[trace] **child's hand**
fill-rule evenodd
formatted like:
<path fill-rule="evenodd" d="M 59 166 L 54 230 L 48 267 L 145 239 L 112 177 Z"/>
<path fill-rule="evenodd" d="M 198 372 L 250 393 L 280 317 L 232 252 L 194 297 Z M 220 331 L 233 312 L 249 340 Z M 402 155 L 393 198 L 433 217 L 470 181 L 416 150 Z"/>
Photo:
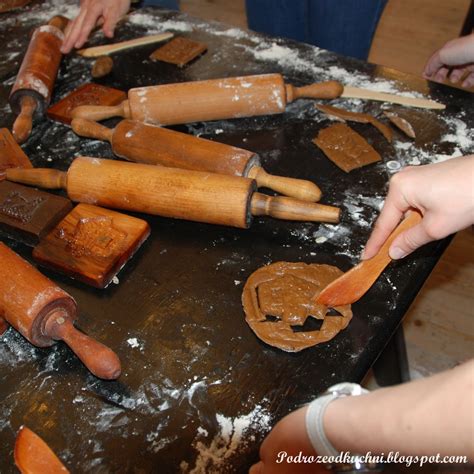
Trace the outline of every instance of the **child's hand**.
<path fill-rule="evenodd" d="M 470 35 L 455 39 L 448 42 L 440 49 L 433 54 L 426 64 L 423 75 L 427 79 L 431 79 L 435 81 L 442 82 L 449 78 L 450 82 L 457 83 L 466 75 L 461 86 L 468 88 L 474 86 L 474 33 Z"/>
<path fill-rule="evenodd" d="M 79 48 L 85 43 L 88 38 L 90 33 L 95 26 L 101 25 L 104 33 L 106 37 L 113 38 L 115 27 L 120 18 L 127 13 L 130 7 L 131 0 L 81 0 L 81 7 L 78 15 L 68 26 L 65 32 L 65 36 L 61 50 L 63 54 L 69 53 L 74 48 Z"/>
<path fill-rule="evenodd" d="M 368 241 L 364 252 L 363 259 L 368 259 L 375 255 L 390 234 L 398 224 L 406 211 L 416 208 L 423 216 L 422 222 L 399 235 L 393 242 L 389 250 L 392 259 L 402 258 L 428 242 L 440 239 L 465 228 L 474 223 L 474 155 L 456 158 L 440 163 L 406 168 L 394 176 L 391 180 L 388 194 L 381 213 L 377 220 L 373 231 Z"/>

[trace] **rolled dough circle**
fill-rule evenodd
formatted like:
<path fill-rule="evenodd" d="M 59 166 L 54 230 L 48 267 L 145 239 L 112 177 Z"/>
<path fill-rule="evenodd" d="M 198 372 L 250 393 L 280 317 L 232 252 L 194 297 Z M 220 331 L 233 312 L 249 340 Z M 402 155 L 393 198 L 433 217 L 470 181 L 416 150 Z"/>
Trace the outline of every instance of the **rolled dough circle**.
<path fill-rule="evenodd" d="M 242 301 L 247 323 L 259 338 L 268 344 L 288 352 L 297 352 L 320 343 L 329 341 L 347 326 L 352 317 L 351 305 L 346 305 L 334 308 L 338 314 L 327 316 L 328 308 L 316 302 L 317 297 L 323 288 L 344 273 L 336 267 L 330 265 L 283 262 L 278 262 L 259 268 L 248 279 L 243 290 Z M 320 330 L 306 331 L 294 331 L 293 327 L 302 326 L 308 317 L 323 320 Z"/>

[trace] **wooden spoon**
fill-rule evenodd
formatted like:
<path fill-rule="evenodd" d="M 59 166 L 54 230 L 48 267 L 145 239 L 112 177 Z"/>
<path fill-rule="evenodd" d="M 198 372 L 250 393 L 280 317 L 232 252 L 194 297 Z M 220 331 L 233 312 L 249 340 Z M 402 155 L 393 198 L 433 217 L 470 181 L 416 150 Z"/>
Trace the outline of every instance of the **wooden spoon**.
<path fill-rule="evenodd" d="M 56 455 L 42 439 L 27 427 L 22 426 L 17 436 L 14 451 L 14 456 L 15 464 L 22 474 L 68 474 L 69 472 Z"/>
<path fill-rule="evenodd" d="M 332 307 L 340 306 L 353 303 L 359 300 L 369 289 L 374 283 L 389 263 L 392 261 L 389 255 L 389 248 L 396 237 L 404 231 L 416 225 L 421 221 L 422 217 L 418 212 L 412 211 L 398 226 L 391 234 L 374 257 L 363 261 L 324 288 L 315 301 L 321 304 Z"/>

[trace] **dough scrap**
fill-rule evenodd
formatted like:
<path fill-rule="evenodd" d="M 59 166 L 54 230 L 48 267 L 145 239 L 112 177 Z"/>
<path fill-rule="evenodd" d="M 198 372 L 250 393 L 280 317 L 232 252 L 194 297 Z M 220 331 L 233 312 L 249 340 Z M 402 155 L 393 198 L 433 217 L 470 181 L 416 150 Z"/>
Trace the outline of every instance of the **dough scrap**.
<path fill-rule="evenodd" d="M 382 133 L 389 143 L 391 143 L 393 139 L 393 132 L 391 128 L 385 124 L 381 122 L 374 117 L 368 114 L 349 111 L 347 110 L 328 105 L 316 104 L 316 108 L 328 115 L 337 117 L 343 120 L 353 121 L 361 123 L 370 123 L 375 127 Z"/>
<path fill-rule="evenodd" d="M 242 301 L 247 323 L 259 338 L 268 344 L 288 352 L 297 352 L 320 343 L 327 342 L 338 334 L 342 330 L 346 328 L 352 317 L 351 305 L 346 305 L 333 308 L 340 314 L 327 316 L 328 308 L 323 305 L 316 303 L 316 298 L 324 287 L 344 273 L 335 266 L 301 263 L 277 262 L 258 269 L 248 278 L 243 290 Z M 323 321 L 320 330 L 306 331 L 294 331 L 291 326 L 303 326 L 309 316 Z M 273 319 L 266 319 L 269 315 Z"/>
<path fill-rule="evenodd" d="M 318 135 L 313 141 L 325 154 L 326 156 L 345 172 L 349 172 L 357 168 L 380 161 L 381 157 L 377 151 L 361 136 L 344 123 L 338 123 L 321 130 Z"/>
<path fill-rule="evenodd" d="M 409 137 L 415 139 L 416 135 L 412 125 L 407 120 L 392 112 L 385 111 L 384 114 L 388 119 Z"/>

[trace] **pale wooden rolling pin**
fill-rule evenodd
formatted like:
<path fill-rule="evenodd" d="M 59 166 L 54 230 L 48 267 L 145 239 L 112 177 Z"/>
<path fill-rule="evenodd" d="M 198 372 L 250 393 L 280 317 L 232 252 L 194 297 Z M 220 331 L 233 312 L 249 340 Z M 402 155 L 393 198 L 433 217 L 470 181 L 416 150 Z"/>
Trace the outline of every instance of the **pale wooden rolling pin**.
<path fill-rule="evenodd" d="M 72 163 L 67 173 L 50 169 L 6 169 L 6 176 L 9 180 L 52 189 L 66 189 L 69 197 L 74 201 L 180 219 L 245 228 L 249 227 L 253 216 L 267 215 L 280 219 L 338 223 L 340 212 L 338 208 L 279 196 L 275 197 L 255 192 L 255 181 L 248 178 L 211 173 L 85 157 L 78 157 Z"/>
<path fill-rule="evenodd" d="M 318 98 L 329 99 L 341 96 L 344 87 L 336 81 L 318 83 L 299 88 L 285 84 L 283 77 L 279 74 L 268 74 L 169 84 L 129 89 L 128 99 L 116 106 L 81 106 L 74 109 L 73 116 L 97 121 L 115 116 L 119 116 L 137 121 L 165 125 L 262 115 L 284 113 L 287 103 L 299 98 Z"/>
<path fill-rule="evenodd" d="M 267 74 L 220 79 L 198 81 L 152 86 L 130 89 L 128 93 L 128 99 L 116 106 L 79 106 L 73 111 L 72 116 L 98 121 L 112 117 L 119 116 L 143 122 L 165 125 L 283 113 L 287 104 L 299 98 L 332 99 L 342 96 L 379 100 L 405 105 L 429 108 L 446 108 L 442 105 L 432 100 L 413 98 L 344 86 L 336 81 L 317 83 L 298 88 L 285 83 L 281 74 Z"/>
<path fill-rule="evenodd" d="M 250 151 L 243 149 L 144 123 L 127 120 L 123 120 L 113 130 L 98 123 L 85 119 L 75 118 L 71 124 L 72 128 L 79 135 L 109 141 L 115 154 L 120 157 L 135 162 L 158 165 L 201 171 L 207 171 L 223 174 L 248 177 L 256 180 L 258 187 L 266 187 L 288 196 L 307 201 L 317 202 L 321 196 L 321 191 L 312 181 L 271 175 L 262 168 L 258 155 Z"/>

